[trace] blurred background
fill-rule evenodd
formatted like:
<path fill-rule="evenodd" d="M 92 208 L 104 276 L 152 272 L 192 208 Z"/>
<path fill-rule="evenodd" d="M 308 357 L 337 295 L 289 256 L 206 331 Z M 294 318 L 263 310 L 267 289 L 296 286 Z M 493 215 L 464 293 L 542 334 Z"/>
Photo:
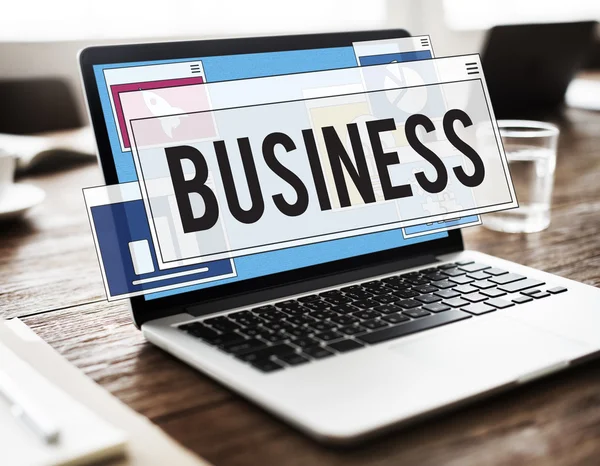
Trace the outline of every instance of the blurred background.
<path fill-rule="evenodd" d="M 112 0 L 92 1 L 70 0 L 27 0 L 3 4 L 0 20 L 0 115 L 0 133 L 28 133 L 80 126 L 88 123 L 76 56 L 80 49 L 95 44 L 194 39 L 273 34 L 285 34 L 401 27 L 413 34 L 430 34 L 437 57 L 475 52 L 481 49 L 488 29 L 495 25 L 593 20 L 600 20 L 600 2 L 596 0 L 403 0 L 305 0 L 301 2 L 274 0 L 172 0 L 166 2 L 150 2 L 139 0 Z M 593 67 L 600 64 L 598 44 L 584 66 Z"/>

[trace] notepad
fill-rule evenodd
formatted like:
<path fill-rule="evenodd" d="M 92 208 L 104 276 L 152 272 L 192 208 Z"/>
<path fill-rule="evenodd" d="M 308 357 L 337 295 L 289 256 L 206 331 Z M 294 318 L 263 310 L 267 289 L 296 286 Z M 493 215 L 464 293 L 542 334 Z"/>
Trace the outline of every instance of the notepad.
<path fill-rule="evenodd" d="M 107 463 L 102 461 L 101 465 L 122 466 L 162 466 L 166 465 L 189 466 L 209 466 L 208 462 L 189 451 L 168 436 L 156 425 L 121 402 L 69 362 L 45 342 L 30 328 L 17 318 L 6 321 L 0 321 L 0 342 L 46 381 L 53 385 L 73 400 L 84 406 L 108 424 L 127 433 L 126 456 Z M 68 460 L 65 464 L 78 464 L 111 455 L 120 450 L 98 449 L 95 453 Z M 0 466 L 24 464 L 20 462 L 5 461 L 4 453 L 13 453 L 12 449 L 3 449 L 5 442 L 11 437 L 0 437 Z M 20 458 L 25 458 L 26 451 L 17 449 L 21 454 Z M 54 464 L 43 463 L 25 463 L 27 464 Z M 1 367 L 4 361 L 0 360 Z"/>
<path fill-rule="evenodd" d="M 0 398 L 0 464 L 14 466 L 69 465 L 86 464 L 93 461 L 120 455 L 125 451 L 127 437 L 125 433 L 111 425 L 42 376 L 0 341 L 0 370 L 9 377 L 12 383 L 28 401 L 44 412 L 60 428 L 60 437 L 56 444 L 47 444 L 23 423 L 12 415 L 9 403 Z"/>

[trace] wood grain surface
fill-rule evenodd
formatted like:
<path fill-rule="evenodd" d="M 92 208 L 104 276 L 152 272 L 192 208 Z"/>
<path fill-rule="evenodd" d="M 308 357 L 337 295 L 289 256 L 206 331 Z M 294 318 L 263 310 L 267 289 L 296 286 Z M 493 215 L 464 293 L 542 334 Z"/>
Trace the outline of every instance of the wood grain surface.
<path fill-rule="evenodd" d="M 19 316 L 57 350 L 107 390 L 163 428 L 177 440 L 216 465 L 381 465 L 416 464 L 425 465 L 600 464 L 600 362 L 593 362 L 398 431 L 359 447 L 343 450 L 323 447 L 179 361 L 147 343 L 132 324 L 124 302 L 107 303 L 80 189 L 102 183 L 98 168 L 87 164 L 57 173 L 40 175 L 23 180 L 43 187 L 49 195 L 43 205 L 32 211 L 25 222 L 0 225 L 0 317 Z M 501 234 L 478 227 L 465 230 L 465 246 L 593 285 L 600 286 L 600 113 L 570 110 L 559 122 L 561 133 L 550 229 L 541 233 L 522 235 Z"/>

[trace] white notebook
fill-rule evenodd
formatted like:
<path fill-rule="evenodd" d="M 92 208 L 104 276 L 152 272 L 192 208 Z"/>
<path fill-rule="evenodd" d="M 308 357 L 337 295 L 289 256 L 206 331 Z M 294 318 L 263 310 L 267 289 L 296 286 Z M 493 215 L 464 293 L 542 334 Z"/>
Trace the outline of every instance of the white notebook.
<path fill-rule="evenodd" d="M 47 444 L 26 425 L 12 414 L 8 401 L 0 397 L 0 464 L 13 466 L 70 465 L 84 464 L 122 454 L 125 450 L 126 442 L 126 434 L 108 423 L 85 406 L 68 395 L 37 372 L 0 341 L 0 372 L 10 380 L 11 384 L 27 402 L 31 403 L 58 427 L 60 431 L 58 441 L 53 444 Z"/>

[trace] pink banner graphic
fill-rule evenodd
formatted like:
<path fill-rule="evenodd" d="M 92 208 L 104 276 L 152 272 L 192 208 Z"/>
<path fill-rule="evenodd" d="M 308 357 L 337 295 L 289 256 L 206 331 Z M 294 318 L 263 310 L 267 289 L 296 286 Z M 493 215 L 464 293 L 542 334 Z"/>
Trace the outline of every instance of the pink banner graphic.
<path fill-rule="evenodd" d="M 123 108 L 121 100 L 121 93 L 134 91 L 160 89 L 165 88 L 201 84 L 205 83 L 203 77 L 192 77 L 190 78 L 184 78 L 163 80 L 147 82 L 130 83 L 115 85 L 111 86 L 111 91 L 124 146 L 130 149 L 130 142 L 126 122 L 124 117 Z M 152 111 L 152 106 L 156 107 L 160 106 L 160 102 L 151 103 L 151 100 L 147 105 Z M 156 116 L 155 112 L 152 112 L 151 116 Z M 135 117 L 129 115 L 130 119 Z"/>

